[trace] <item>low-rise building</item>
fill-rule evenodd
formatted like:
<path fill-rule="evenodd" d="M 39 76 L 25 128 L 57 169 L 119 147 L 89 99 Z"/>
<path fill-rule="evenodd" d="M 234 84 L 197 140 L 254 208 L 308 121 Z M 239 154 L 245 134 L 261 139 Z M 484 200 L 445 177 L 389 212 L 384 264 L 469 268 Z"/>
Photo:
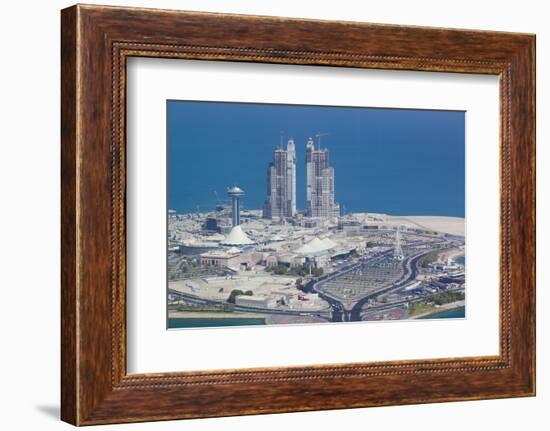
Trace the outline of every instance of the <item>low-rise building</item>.
<path fill-rule="evenodd" d="M 214 266 L 222 268 L 226 267 L 236 269 L 248 269 L 261 261 L 263 257 L 262 253 L 256 252 L 243 252 L 236 248 L 232 248 L 225 250 L 216 250 L 206 253 L 200 255 L 201 266 L 205 267 L 210 266 Z"/>
<path fill-rule="evenodd" d="M 249 307 L 262 308 L 267 308 L 269 302 L 268 297 L 262 296 L 239 295 L 235 297 L 235 304 L 239 306 Z"/>

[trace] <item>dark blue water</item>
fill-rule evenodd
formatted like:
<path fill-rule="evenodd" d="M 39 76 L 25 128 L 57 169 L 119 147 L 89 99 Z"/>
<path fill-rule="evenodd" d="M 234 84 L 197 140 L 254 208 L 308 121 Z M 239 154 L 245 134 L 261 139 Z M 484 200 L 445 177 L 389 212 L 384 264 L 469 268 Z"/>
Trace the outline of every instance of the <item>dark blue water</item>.
<path fill-rule="evenodd" d="M 167 101 L 168 139 L 168 207 L 181 212 L 212 210 L 216 204 L 215 191 L 224 199 L 226 187 L 236 184 L 245 190 L 246 194 L 242 201 L 243 207 L 260 210 L 266 194 L 266 168 L 272 157 L 273 150 L 279 143 L 281 128 L 285 131 L 285 144 L 289 135 L 294 138 L 297 150 L 297 188 L 298 208 L 305 207 L 305 147 L 308 136 L 313 136 L 318 132 L 329 133 L 322 137 L 322 145 L 330 149 L 330 164 L 335 168 L 335 198 L 349 212 L 367 211 L 393 214 L 465 216 L 465 113 L 457 111 L 443 111 L 257 104 Z"/>
<path fill-rule="evenodd" d="M 456 318 L 464 318 L 465 316 L 465 307 L 463 306 L 464 307 L 459 307 L 451 309 L 445 310 L 421 317 L 420 319 L 433 319 Z"/>
<path fill-rule="evenodd" d="M 168 329 L 185 328 L 192 328 L 215 327 L 235 326 L 256 325 L 265 325 L 265 318 L 170 318 L 168 321 Z"/>

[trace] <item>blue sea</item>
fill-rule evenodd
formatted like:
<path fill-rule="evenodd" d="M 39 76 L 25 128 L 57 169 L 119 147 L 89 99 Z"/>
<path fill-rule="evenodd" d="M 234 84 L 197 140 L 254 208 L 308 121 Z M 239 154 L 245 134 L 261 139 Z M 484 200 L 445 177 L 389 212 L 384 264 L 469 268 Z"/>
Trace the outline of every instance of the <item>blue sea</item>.
<path fill-rule="evenodd" d="M 168 329 L 187 328 L 194 328 L 217 327 L 236 326 L 259 325 L 265 325 L 265 318 L 199 318 L 194 318 L 172 318 L 168 319 Z"/>
<path fill-rule="evenodd" d="M 330 164 L 335 168 L 335 196 L 345 212 L 378 212 L 399 215 L 439 215 L 465 217 L 465 112 L 459 111 L 421 110 L 231 103 L 167 101 L 168 176 L 168 207 L 181 212 L 211 211 L 218 202 L 215 193 L 224 201 L 226 187 L 238 184 L 246 193 L 241 202 L 244 208 L 260 209 L 266 196 L 266 170 L 274 149 L 279 145 L 282 129 L 284 146 L 289 136 L 294 139 L 297 151 L 297 188 L 298 208 L 305 208 L 305 149 L 307 138 L 321 131 L 321 146 L 330 150 Z"/>
<path fill-rule="evenodd" d="M 441 311 L 421 317 L 420 319 L 438 319 L 461 318 L 465 318 L 465 307 L 464 306 Z"/>

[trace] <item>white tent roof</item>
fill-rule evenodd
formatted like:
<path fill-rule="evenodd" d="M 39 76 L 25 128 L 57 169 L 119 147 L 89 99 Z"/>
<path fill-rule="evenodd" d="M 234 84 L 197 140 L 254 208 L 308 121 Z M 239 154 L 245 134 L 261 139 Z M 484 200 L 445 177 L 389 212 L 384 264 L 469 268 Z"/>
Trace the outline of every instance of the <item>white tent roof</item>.
<path fill-rule="evenodd" d="M 314 253 L 314 250 L 307 244 L 305 244 L 303 245 L 295 251 L 296 253 L 303 254 L 309 254 Z"/>
<path fill-rule="evenodd" d="M 220 244 L 227 245 L 233 245 L 237 246 L 255 244 L 246 234 L 242 229 L 240 225 L 237 225 L 232 228 L 230 232 L 227 236 Z"/>
<path fill-rule="evenodd" d="M 338 244 L 336 243 L 327 237 L 321 240 L 322 245 L 328 249 L 334 248 Z"/>
<path fill-rule="evenodd" d="M 313 254 L 328 250 L 336 246 L 337 244 L 328 238 L 325 238 L 322 240 L 316 237 L 299 248 L 294 252 L 301 254 Z"/>

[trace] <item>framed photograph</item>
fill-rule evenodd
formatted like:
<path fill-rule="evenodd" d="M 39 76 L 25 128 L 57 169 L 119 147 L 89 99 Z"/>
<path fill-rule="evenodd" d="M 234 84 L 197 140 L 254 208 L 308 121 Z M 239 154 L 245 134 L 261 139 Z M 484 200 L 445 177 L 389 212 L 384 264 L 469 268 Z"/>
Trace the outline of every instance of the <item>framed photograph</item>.
<path fill-rule="evenodd" d="M 62 420 L 83 425 L 527 396 L 535 395 L 535 35 L 81 5 L 62 10 L 62 185 Z"/>

